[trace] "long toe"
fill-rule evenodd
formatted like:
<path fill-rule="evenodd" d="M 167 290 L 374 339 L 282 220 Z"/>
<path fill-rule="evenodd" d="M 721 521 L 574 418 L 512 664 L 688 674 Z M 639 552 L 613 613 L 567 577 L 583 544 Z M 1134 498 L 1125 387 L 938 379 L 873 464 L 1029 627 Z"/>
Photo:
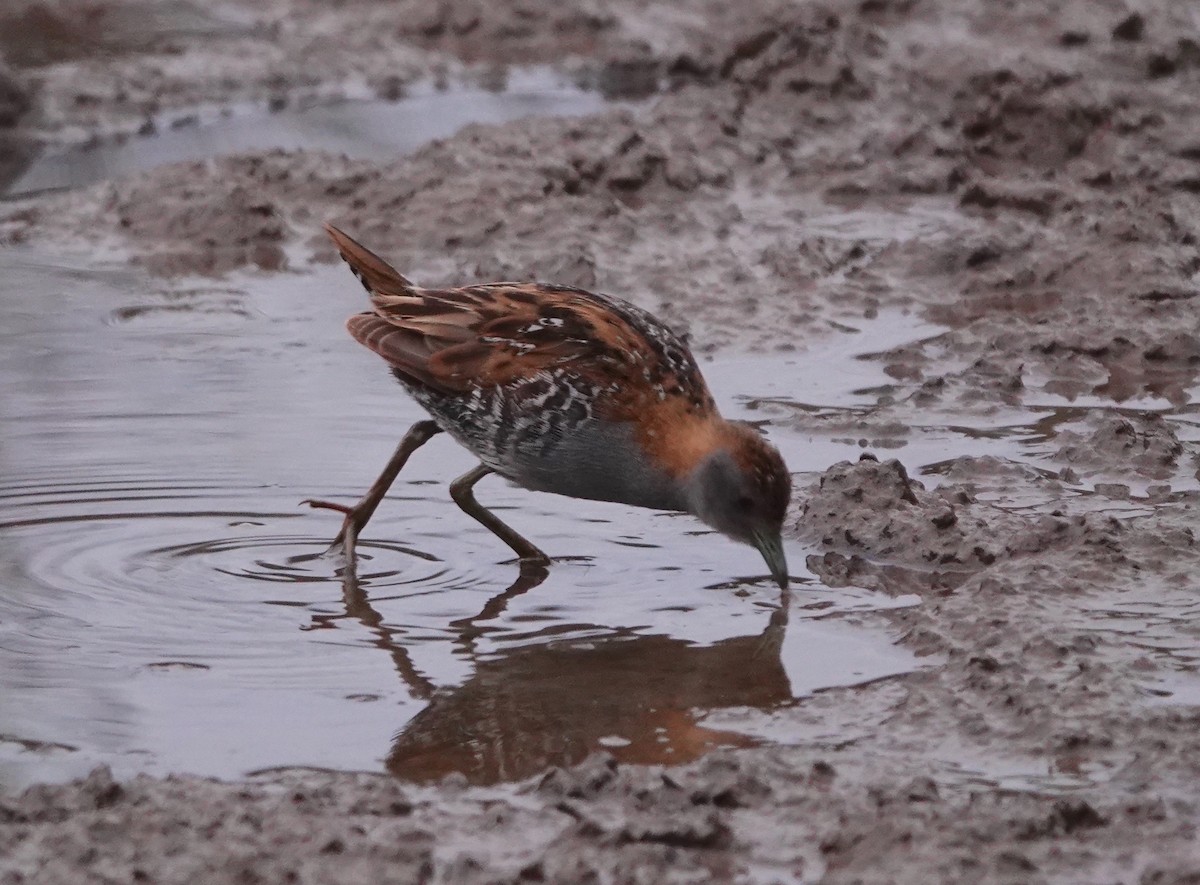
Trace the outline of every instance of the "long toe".
<path fill-rule="evenodd" d="M 306 504 L 315 509 L 328 509 L 337 511 L 349 516 L 353 513 L 355 508 L 342 504 L 323 500 L 311 499 L 304 499 L 299 503 Z"/>
<path fill-rule="evenodd" d="M 336 553 L 341 552 L 349 564 L 353 565 L 356 560 L 356 548 L 358 532 L 366 521 L 362 519 L 362 509 L 358 506 L 349 506 L 334 502 L 312 499 L 306 499 L 300 503 L 319 509 L 329 509 L 344 514 L 344 520 L 340 531 L 322 555 L 327 556 Z"/>

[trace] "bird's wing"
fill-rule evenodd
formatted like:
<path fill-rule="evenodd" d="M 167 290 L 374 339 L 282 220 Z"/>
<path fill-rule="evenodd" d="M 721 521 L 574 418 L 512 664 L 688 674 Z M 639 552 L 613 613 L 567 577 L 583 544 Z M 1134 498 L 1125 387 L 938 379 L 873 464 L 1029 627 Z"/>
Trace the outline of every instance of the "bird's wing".
<path fill-rule="evenodd" d="M 628 395 L 610 398 L 632 410 L 672 399 L 704 413 L 716 408 L 697 365 L 685 343 L 654 317 L 627 302 L 573 288 L 531 283 L 494 283 L 442 290 L 417 288 L 377 256 L 334 227 L 327 228 L 339 251 L 371 296 L 373 311 L 352 317 L 347 324 L 354 337 L 413 380 L 447 394 L 464 393 L 475 387 L 504 386 L 544 372 L 568 371 L 602 389 L 612 388 Z"/>

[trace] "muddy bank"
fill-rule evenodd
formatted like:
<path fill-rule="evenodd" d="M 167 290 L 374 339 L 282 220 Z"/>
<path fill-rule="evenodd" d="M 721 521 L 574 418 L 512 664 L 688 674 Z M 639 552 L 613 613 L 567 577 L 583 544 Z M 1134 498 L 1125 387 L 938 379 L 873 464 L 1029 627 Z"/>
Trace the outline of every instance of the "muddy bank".
<path fill-rule="evenodd" d="M 0 801 L 0 874 L 7 881 L 73 881 L 81 873 L 161 881 L 274 879 L 483 881 L 1190 882 L 1197 876 L 1200 585 L 1197 578 L 1200 169 L 1200 33 L 1181 4 L 1072 3 L 1050 12 L 1037 3 L 871 2 L 815 6 L 691 4 L 646 10 L 639 5 L 442 4 L 394 23 L 394 6 L 364 2 L 331 8 L 281 1 L 256 14 L 229 3 L 229 22 L 182 40 L 177 55 L 142 44 L 115 59 L 86 51 L 11 61 L 33 107 L 15 126 L 33 134 L 121 127 L 160 109 L 334 89 L 359 76 L 379 95 L 420 75 L 512 58 L 565 61 L 599 82 L 614 72 L 663 90 L 643 106 L 582 118 L 475 127 L 390 163 L 284 151 L 169 167 L 0 210 L 4 244 L 120 252 L 164 280 L 251 268 L 274 274 L 333 259 L 318 226 L 333 219 L 425 284 L 533 276 L 625 295 L 689 331 L 699 352 L 754 350 L 779 355 L 853 337 L 864 318 L 916 314 L 928 334 L 867 358 L 889 377 L 859 409 L 830 409 L 796 396 L 755 403 L 763 420 L 816 439 L 855 440 L 876 456 L 821 466 L 798 475 L 790 524 L 821 584 L 918 597 L 919 604 L 847 619 L 886 630 L 935 667 L 860 687 L 832 689 L 773 711 L 724 711 L 708 723 L 753 722 L 782 745 L 723 752 L 679 768 L 617 765 L 601 757 L 501 788 L 412 787 L 377 776 L 294 772 L 233 785 L 184 778 L 46 786 Z M 186 73 L 198 57 L 217 67 L 238 56 L 222 82 Z M 103 88 L 83 103 L 64 84 L 82 72 Z M 1005 455 L 983 444 L 1011 440 Z"/>
<path fill-rule="evenodd" d="M 831 764 L 829 754 L 764 752 L 715 758 L 671 773 L 619 766 L 600 756 L 571 771 L 553 770 L 513 794 L 490 796 L 448 786 L 435 793 L 406 787 L 386 777 L 308 772 L 234 786 L 186 778 L 115 783 L 102 770 L 73 786 L 36 788 L 16 803 L 1 803 L 7 830 L 25 835 L 6 852 L 6 881 L 69 882 L 83 875 L 162 882 L 277 880 L 304 882 L 418 881 L 489 882 L 679 881 L 978 882 L 1042 881 L 1058 869 L 1076 881 L 1185 882 L 1197 859 L 1190 821 L 1177 805 L 1156 798 L 1097 805 L 1078 797 L 1052 798 L 1014 791 L 969 794 L 940 787 L 934 778 L 866 759 Z M 63 818 L 88 835 L 64 839 Z"/>

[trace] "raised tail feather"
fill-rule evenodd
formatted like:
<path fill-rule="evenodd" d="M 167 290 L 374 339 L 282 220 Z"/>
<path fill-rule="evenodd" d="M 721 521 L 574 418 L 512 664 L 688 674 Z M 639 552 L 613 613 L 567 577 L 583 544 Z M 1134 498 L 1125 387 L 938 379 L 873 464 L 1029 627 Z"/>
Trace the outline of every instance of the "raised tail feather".
<path fill-rule="evenodd" d="M 412 292 L 416 287 L 406 278 L 385 261 L 352 238 L 331 224 L 326 224 L 325 229 L 333 241 L 340 255 L 368 292 L 374 294 L 404 295 Z"/>
<path fill-rule="evenodd" d="M 405 316 L 406 309 L 423 301 L 421 291 L 386 262 L 333 225 L 326 224 L 325 228 L 348 266 L 371 296 L 375 310 L 350 316 L 345 327 L 357 341 L 386 360 L 394 372 L 408 383 L 434 388 L 438 386 L 437 379 L 430 373 L 429 359 L 442 343 L 427 336 L 418 319 L 413 321 L 417 328 L 411 328 Z"/>

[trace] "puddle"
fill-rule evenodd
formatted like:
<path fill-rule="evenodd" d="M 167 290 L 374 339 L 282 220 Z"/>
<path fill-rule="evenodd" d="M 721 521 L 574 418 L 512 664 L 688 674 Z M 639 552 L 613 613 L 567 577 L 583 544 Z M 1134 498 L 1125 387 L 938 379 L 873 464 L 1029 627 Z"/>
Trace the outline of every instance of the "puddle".
<path fill-rule="evenodd" d="M 383 160 L 412 151 L 435 138 L 447 137 L 470 123 L 499 123 L 530 116 L 567 116 L 592 114 L 614 105 L 599 91 L 586 91 L 546 68 L 525 68 L 508 70 L 503 81 L 487 89 L 460 83 L 438 91 L 430 85 L 414 86 L 409 96 L 396 101 L 373 100 L 364 93 L 349 101 L 345 95 L 306 107 L 285 107 L 269 114 L 264 107 L 206 109 L 150 120 L 145 128 L 152 133 L 49 152 L 37 158 L 7 190 L 7 199 L 44 191 L 80 187 L 165 164 L 251 151 L 308 149 L 342 153 L 361 159 Z"/>
<path fill-rule="evenodd" d="M 689 517 L 555 498 L 485 481 L 480 496 L 551 553 L 566 557 L 540 585 L 516 583 L 506 550 L 451 503 L 445 485 L 473 462 L 444 437 L 428 445 L 409 465 L 361 544 L 360 584 L 344 587 L 335 562 L 317 557 L 338 527 L 333 515 L 298 506 L 306 496 L 355 500 L 385 462 L 399 434 L 422 415 L 369 356 L 344 336 L 343 318 L 361 305 L 344 269 L 163 288 L 123 268 L 73 267 L 10 250 L 0 282 L 0 658 L 7 685 L 0 706 L 0 785 L 76 776 L 105 761 L 119 773 L 184 771 L 230 777 L 279 765 L 389 770 L 417 781 L 460 770 L 479 783 L 518 777 L 607 748 L 624 760 L 683 762 L 714 746 L 758 743 L 760 735 L 703 726 L 702 716 L 725 707 L 775 708 L 826 688 L 877 680 L 927 664 L 893 647 L 892 637 L 834 622 L 840 614 L 915 603 L 802 583 L 784 607 L 753 550 L 722 542 Z M 42 156 L 10 190 L 14 194 L 72 187 L 166 163 L 236 151 L 303 146 L 384 158 L 474 122 L 597 111 L 604 101 L 541 70 L 511 71 L 504 92 L 459 88 L 391 103 L 359 101 L 326 106 L 158 121 L 159 134 Z M 731 364 L 709 374 L 729 378 L 729 398 L 772 393 L 754 386 L 758 368 Z M 791 460 L 803 470 L 802 439 Z"/>
<path fill-rule="evenodd" d="M 916 602 L 806 583 L 800 570 L 786 610 L 754 550 L 715 537 L 692 518 L 526 492 L 490 478 L 477 493 L 560 561 L 540 586 L 516 586 L 508 551 L 450 502 L 445 483 L 472 465 L 469 455 L 441 436 L 418 452 L 365 534 L 358 592 L 345 594 L 334 561 L 295 558 L 321 551 L 337 528 L 336 515 L 298 506 L 309 495 L 353 501 L 386 461 L 398 437 L 421 414 L 370 355 L 344 336 L 343 318 L 358 307 L 359 294 L 340 266 L 306 275 L 248 276 L 164 294 L 130 271 L 58 267 L 9 250 L 0 279 L 0 608 L 0 664 L 7 685 L 1 701 L 0 784 L 75 776 L 104 761 L 121 773 L 183 771 L 230 777 L 278 765 L 390 770 L 419 781 L 456 769 L 481 782 L 520 776 L 604 747 L 630 761 L 686 761 L 714 745 L 746 745 L 762 737 L 703 725 L 705 711 L 731 706 L 774 708 L 825 688 L 862 683 L 928 665 L 893 646 L 892 636 L 840 622 L 844 614 Z M 726 400 L 766 394 L 732 361 L 707 369 Z M 823 468 L 827 454 L 780 434 L 797 470 Z M 807 550 L 793 543 L 788 558 L 799 569 Z"/>

